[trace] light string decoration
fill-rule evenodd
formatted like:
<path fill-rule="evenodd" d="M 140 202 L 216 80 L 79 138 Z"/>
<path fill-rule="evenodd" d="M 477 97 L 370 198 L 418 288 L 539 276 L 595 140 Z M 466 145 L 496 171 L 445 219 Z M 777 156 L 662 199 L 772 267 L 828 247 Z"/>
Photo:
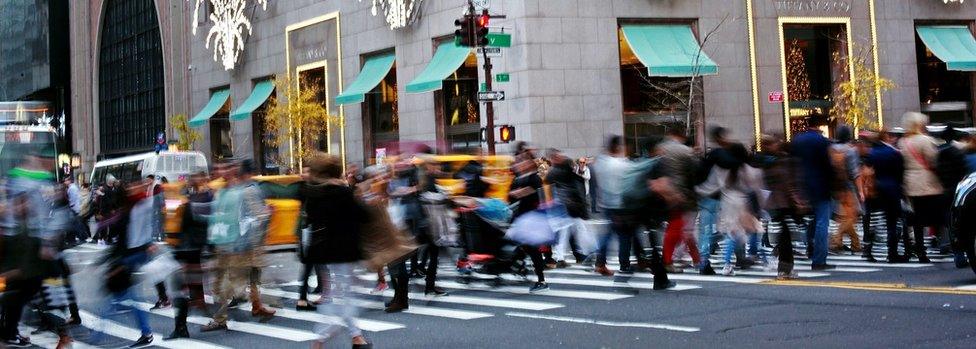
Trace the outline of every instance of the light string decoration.
<path fill-rule="evenodd" d="M 378 9 L 382 10 L 385 19 L 391 30 L 403 28 L 413 24 L 420 16 L 420 11 L 422 6 L 423 0 L 371 0 L 371 12 L 373 16 L 378 16 Z"/>
<path fill-rule="evenodd" d="M 213 45 L 213 58 L 215 62 L 221 63 L 225 70 L 233 70 L 241 53 L 244 49 L 245 41 L 245 35 L 252 35 L 252 25 L 245 12 L 248 7 L 248 0 L 195 0 L 195 6 L 193 11 L 192 32 L 196 36 L 198 26 L 200 9 L 204 1 L 209 2 L 211 10 L 208 17 L 212 25 L 205 40 L 205 48 L 210 49 L 211 41 Z M 268 0 L 253 0 L 266 11 Z"/>

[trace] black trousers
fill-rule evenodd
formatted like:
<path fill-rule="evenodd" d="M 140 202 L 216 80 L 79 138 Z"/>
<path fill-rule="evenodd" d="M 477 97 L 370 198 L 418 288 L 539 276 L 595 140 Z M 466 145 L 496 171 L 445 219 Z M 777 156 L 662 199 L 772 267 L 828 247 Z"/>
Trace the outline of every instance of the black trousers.
<path fill-rule="evenodd" d="M 781 229 L 776 241 L 776 249 L 779 260 L 777 270 L 780 273 L 789 273 L 793 271 L 794 265 L 794 252 L 792 244 L 792 232 L 789 225 L 785 219 L 792 217 L 797 222 L 801 221 L 802 217 L 796 214 L 794 210 L 788 209 L 778 209 L 771 212 L 770 226 L 777 223 Z"/>
<path fill-rule="evenodd" d="M 539 282 L 545 282 L 544 271 L 546 267 L 543 254 L 538 247 L 526 245 L 520 245 L 515 255 L 514 260 L 519 261 L 523 259 L 527 254 L 533 262 L 533 268 Z"/>
<path fill-rule="evenodd" d="M 317 290 L 326 287 L 327 287 L 327 280 L 329 273 L 327 266 L 323 264 L 319 265 L 304 263 L 301 276 L 301 285 L 299 289 L 299 300 L 308 301 L 309 285 L 308 279 L 314 271 L 317 276 L 318 284 Z"/>
<path fill-rule="evenodd" d="M 19 335 L 18 328 L 25 305 L 29 303 L 40 289 L 42 280 L 38 279 L 29 279 L 27 280 L 12 280 L 7 283 L 7 289 L 0 303 L 2 310 L 0 310 L 0 339 L 7 340 L 14 339 Z"/>
<path fill-rule="evenodd" d="M 871 212 L 882 212 L 885 218 L 885 223 L 888 252 L 887 254 L 889 258 L 898 256 L 898 242 L 902 231 L 898 231 L 898 223 L 902 216 L 902 210 L 900 200 L 890 198 L 881 197 L 865 201 L 866 211 L 862 218 L 862 228 L 865 234 L 866 250 L 866 254 L 871 255 L 874 241 L 876 240 L 877 230 L 871 228 Z M 904 231 L 904 235 L 902 239 L 905 244 L 906 252 L 910 250 L 908 243 L 907 231 Z"/>

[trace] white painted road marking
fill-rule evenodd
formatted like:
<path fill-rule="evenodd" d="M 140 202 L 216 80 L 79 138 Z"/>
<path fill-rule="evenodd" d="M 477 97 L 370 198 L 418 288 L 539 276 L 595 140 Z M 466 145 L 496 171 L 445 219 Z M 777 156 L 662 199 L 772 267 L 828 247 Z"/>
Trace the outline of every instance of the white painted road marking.
<path fill-rule="evenodd" d="M 536 314 L 516 312 L 507 312 L 506 315 L 515 317 L 550 320 L 556 321 L 598 325 L 612 327 L 626 327 L 641 328 L 658 329 L 683 332 L 699 332 L 701 328 L 665 324 L 661 324 L 637 322 L 620 322 L 600 320 L 570 317 Z"/>

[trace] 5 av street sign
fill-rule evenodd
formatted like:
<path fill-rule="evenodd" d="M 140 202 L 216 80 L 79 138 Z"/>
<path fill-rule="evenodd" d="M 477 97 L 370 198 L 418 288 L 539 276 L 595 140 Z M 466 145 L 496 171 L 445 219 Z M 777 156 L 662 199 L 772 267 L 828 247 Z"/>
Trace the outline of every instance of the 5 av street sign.
<path fill-rule="evenodd" d="M 497 101 L 501 101 L 505 100 L 505 91 L 479 91 L 478 94 L 478 99 L 480 102 Z"/>
<path fill-rule="evenodd" d="M 489 57 L 494 58 L 502 57 L 502 48 L 498 47 L 478 47 L 477 50 L 477 55 L 481 56 L 479 55 L 485 54 Z"/>

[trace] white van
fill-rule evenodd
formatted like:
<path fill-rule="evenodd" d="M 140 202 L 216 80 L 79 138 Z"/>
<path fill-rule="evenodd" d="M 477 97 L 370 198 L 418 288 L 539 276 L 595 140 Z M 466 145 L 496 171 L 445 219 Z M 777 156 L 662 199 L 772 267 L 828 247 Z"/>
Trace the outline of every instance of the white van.
<path fill-rule="evenodd" d="M 207 173 L 208 167 L 205 156 L 199 152 L 174 152 L 165 151 L 158 153 L 153 152 L 99 161 L 95 165 L 91 175 L 90 183 L 97 185 L 103 184 L 107 175 L 111 174 L 116 178 L 124 183 L 130 183 L 141 179 L 153 174 L 157 179 L 165 178 L 170 181 L 179 181 L 184 180 L 191 174 L 202 171 Z"/>

